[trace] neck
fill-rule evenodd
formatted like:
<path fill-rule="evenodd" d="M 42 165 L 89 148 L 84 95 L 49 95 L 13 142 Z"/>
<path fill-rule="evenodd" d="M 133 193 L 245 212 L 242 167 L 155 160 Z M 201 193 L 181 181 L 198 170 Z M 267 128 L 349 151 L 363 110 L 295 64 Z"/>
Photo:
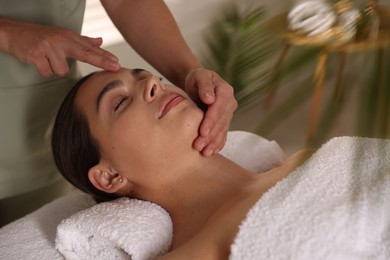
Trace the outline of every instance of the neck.
<path fill-rule="evenodd" d="M 208 158 L 201 156 L 187 170 L 184 176 L 178 178 L 174 185 L 168 190 L 162 195 L 160 190 L 159 196 L 153 201 L 167 210 L 172 218 L 174 227 L 174 236 L 172 248 L 175 248 L 186 242 L 197 233 L 210 217 L 220 208 L 241 192 L 246 187 L 252 182 L 254 175 L 222 156 L 217 155 Z"/>

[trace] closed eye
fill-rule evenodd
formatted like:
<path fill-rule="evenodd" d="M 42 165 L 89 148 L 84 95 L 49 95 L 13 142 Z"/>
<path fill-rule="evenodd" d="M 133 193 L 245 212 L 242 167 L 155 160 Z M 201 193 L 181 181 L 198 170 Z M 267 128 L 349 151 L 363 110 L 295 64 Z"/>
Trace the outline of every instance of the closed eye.
<path fill-rule="evenodd" d="M 124 102 L 130 98 L 127 97 L 123 97 L 125 98 L 122 98 L 116 106 L 115 105 L 114 112 L 117 111 Z"/>

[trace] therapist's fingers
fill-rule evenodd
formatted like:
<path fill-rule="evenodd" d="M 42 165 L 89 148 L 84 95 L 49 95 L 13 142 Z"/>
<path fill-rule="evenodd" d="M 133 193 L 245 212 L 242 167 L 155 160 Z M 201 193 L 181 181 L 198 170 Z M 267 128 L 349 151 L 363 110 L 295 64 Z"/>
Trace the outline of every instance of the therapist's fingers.
<path fill-rule="evenodd" d="M 202 153 L 203 155 L 208 156 L 219 152 L 223 147 L 226 141 L 229 124 L 232 118 L 232 113 L 224 113 L 224 109 L 216 102 L 209 106 L 206 112 L 203 120 L 200 127 L 200 132 L 202 132 L 202 129 L 209 129 L 207 135 L 199 135 L 195 140 L 193 144 L 194 148 Z"/>
<path fill-rule="evenodd" d="M 69 68 L 66 57 L 63 52 L 55 50 L 51 50 L 47 55 L 50 62 L 50 64 L 52 71 L 56 74 L 60 76 L 64 76 L 69 72 Z"/>
<path fill-rule="evenodd" d="M 82 44 L 86 47 L 91 49 L 91 51 L 95 52 L 99 55 L 101 55 L 109 59 L 114 62 L 118 62 L 120 60 L 115 55 L 108 51 L 100 47 L 102 45 L 103 41 L 104 40 L 100 37 L 96 38 L 86 37 L 88 36 L 82 36 L 78 35 L 78 37 L 82 37 L 80 38 L 75 40 Z"/>
<path fill-rule="evenodd" d="M 191 77 L 192 91 L 197 91 L 196 96 L 199 96 L 198 97 L 202 103 L 207 105 L 212 104 L 215 100 L 215 89 L 216 85 L 214 83 L 214 77 L 217 76 L 215 73 L 209 70 L 206 70 L 202 68 L 200 68 L 190 72 L 193 73 L 189 76 Z"/>
<path fill-rule="evenodd" d="M 103 42 L 103 39 L 100 37 L 90 37 L 81 35 L 79 35 L 83 38 L 88 41 L 95 46 L 101 46 Z"/>
<path fill-rule="evenodd" d="M 205 117 L 200 128 L 200 133 L 202 136 L 206 136 L 210 133 L 211 129 L 219 130 L 228 129 L 231 120 L 234 112 L 237 108 L 238 104 L 234 96 L 234 90 L 232 86 L 231 86 L 218 75 L 214 72 L 212 72 L 211 77 L 211 84 L 199 85 L 199 94 L 203 103 L 205 103 L 207 99 L 203 96 L 209 96 L 209 101 L 214 101 L 208 104 L 209 106 L 206 112 Z M 210 89 L 214 93 L 211 97 L 207 94 L 201 94 L 204 93 L 209 93 Z"/>
<path fill-rule="evenodd" d="M 45 77 L 49 77 L 53 75 L 53 70 L 52 72 L 51 66 L 47 58 L 46 57 L 42 57 L 44 58 L 38 59 L 37 58 L 33 64 L 37 69 L 40 74 Z"/>
<path fill-rule="evenodd" d="M 67 46 L 66 51 L 66 56 L 73 59 L 81 61 L 106 70 L 113 71 L 117 71 L 121 68 L 118 62 L 119 59 L 112 53 L 107 51 L 100 47 L 102 43 L 102 38 L 91 38 L 86 36 L 76 35 L 72 35 L 74 41 L 71 46 Z"/>
<path fill-rule="evenodd" d="M 109 52 L 104 50 L 98 46 L 101 42 L 101 40 L 94 41 L 90 41 L 91 38 L 81 36 L 76 39 L 78 40 L 64 41 L 55 45 L 49 50 L 47 51 L 46 55 L 49 60 L 52 69 L 54 73 L 60 76 L 63 76 L 67 74 L 69 70 L 67 62 L 67 58 L 71 58 L 109 71 L 118 71 L 120 68 L 117 57 Z"/>
<path fill-rule="evenodd" d="M 53 75 L 54 74 L 56 74 L 60 76 L 64 76 L 69 72 L 69 68 L 66 57 L 64 56 L 63 52 L 60 51 L 60 52 L 54 49 L 49 49 L 42 58 L 38 59 L 35 59 L 34 64 L 41 75 L 45 77 L 49 77 Z"/>
<path fill-rule="evenodd" d="M 113 58 L 113 55 L 108 52 L 96 47 L 89 45 L 88 46 L 84 43 L 82 44 L 79 42 L 63 42 L 48 49 L 44 55 L 40 55 L 44 58 L 40 59 L 35 59 L 34 63 L 42 76 L 48 77 L 54 74 L 61 76 L 65 76 L 69 72 L 69 68 L 67 58 L 72 58 L 81 61 L 86 62 L 94 66 L 99 67 L 106 70 L 112 71 L 116 71 L 120 69 L 120 66 L 117 61 L 117 58 Z"/>
<path fill-rule="evenodd" d="M 230 122 L 237 107 L 237 103 L 233 95 L 233 90 L 230 86 L 228 87 L 223 83 L 222 85 L 216 82 L 215 83 L 216 87 L 214 88 L 216 97 L 215 102 L 208 106 L 208 107 L 203 120 L 200 126 L 199 132 L 200 134 L 194 142 L 194 148 L 201 152 L 206 156 L 219 152 L 223 147 L 225 143 Z"/>
<path fill-rule="evenodd" d="M 119 70 L 118 58 L 113 54 L 101 48 L 102 42 L 101 38 L 93 38 L 84 36 L 65 28 L 56 27 L 5 19 L 2 25 L 2 30 L 6 36 L 0 46 L 3 51 L 28 64 L 34 64 L 40 73 L 44 76 L 49 76 L 53 73 L 62 76 L 68 72 L 67 58 L 70 58 L 84 62 L 106 70 L 115 71 Z"/>
<path fill-rule="evenodd" d="M 49 46 L 42 55 L 48 59 L 52 72 L 60 76 L 65 76 L 69 71 L 68 63 L 67 59 L 69 58 L 90 64 L 91 65 L 110 71 L 118 71 L 120 67 L 116 56 L 100 47 L 102 40 L 101 38 L 94 38 L 83 36 L 71 31 L 66 30 L 62 30 L 62 35 L 48 39 L 46 44 Z"/>
<path fill-rule="evenodd" d="M 71 49 L 67 52 L 67 56 L 76 60 L 78 60 L 89 64 L 109 71 L 117 71 L 120 69 L 120 65 L 118 62 L 114 61 L 109 57 L 106 55 L 99 54 L 96 49 L 82 46 L 83 47 L 79 46 L 81 47 L 75 49 Z"/>
<path fill-rule="evenodd" d="M 223 147 L 226 141 L 227 131 L 234 112 L 238 104 L 234 97 L 234 91 L 232 87 L 217 74 L 215 72 L 201 68 L 189 72 L 186 78 L 186 91 L 207 106 L 206 112 L 199 129 L 199 134 L 192 146 L 206 156 L 219 152 Z"/>
<path fill-rule="evenodd" d="M 211 156 L 211 155 L 219 152 L 223 148 L 227 138 L 227 129 L 222 129 L 212 128 L 211 132 L 208 136 L 204 137 L 202 136 L 198 136 L 194 142 L 194 147 L 200 146 L 197 150 L 198 150 L 205 156 Z"/>

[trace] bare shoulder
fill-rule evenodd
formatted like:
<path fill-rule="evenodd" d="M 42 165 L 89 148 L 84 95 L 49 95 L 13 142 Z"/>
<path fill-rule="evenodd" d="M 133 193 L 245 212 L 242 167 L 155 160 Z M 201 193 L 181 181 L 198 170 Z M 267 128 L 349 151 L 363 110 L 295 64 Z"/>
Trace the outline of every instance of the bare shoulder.
<path fill-rule="evenodd" d="M 205 260 L 226 259 L 228 256 L 223 257 L 219 255 L 221 252 L 216 244 L 214 238 L 210 237 L 197 236 L 185 244 L 171 251 L 159 259 L 164 260 L 179 260 L 186 259 L 190 260 L 205 259 Z"/>
<path fill-rule="evenodd" d="M 165 255 L 162 259 L 166 260 L 185 259 L 193 260 L 203 259 L 207 260 L 224 259 L 228 258 L 230 251 L 230 247 L 239 229 L 239 226 L 248 211 L 252 205 L 257 199 L 258 195 L 250 194 L 244 192 L 229 198 L 229 201 L 216 211 L 209 219 L 200 231 L 189 241 Z"/>
<path fill-rule="evenodd" d="M 286 177 L 295 169 L 301 165 L 311 157 L 315 150 L 313 149 L 303 149 L 296 152 L 285 160 L 283 164 L 268 171 L 260 174 L 259 177 L 260 178 L 262 182 L 269 180 L 273 182 L 274 182 L 272 186 L 276 184 L 276 182 L 281 180 Z"/>
<path fill-rule="evenodd" d="M 296 152 L 291 156 L 287 159 L 287 162 L 291 162 L 299 165 L 300 164 L 304 163 L 307 159 L 311 157 L 312 155 L 312 154 L 317 150 L 313 149 L 305 148 L 307 149 L 303 149 Z"/>

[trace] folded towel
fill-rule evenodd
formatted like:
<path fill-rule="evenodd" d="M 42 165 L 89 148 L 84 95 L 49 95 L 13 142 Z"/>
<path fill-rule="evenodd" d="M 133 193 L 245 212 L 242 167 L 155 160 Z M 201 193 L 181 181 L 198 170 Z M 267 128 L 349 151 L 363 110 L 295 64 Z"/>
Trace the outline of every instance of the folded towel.
<path fill-rule="evenodd" d="M 122 198 L 112 201 L 98 204 L 88 209 L 79 212 L 62 222 L 57 229 L 56 248 L 64 255 L 66 259 L 131 259 L 135 260 L 140 259 L 155 259 L 159 256 L 168 251 L 171 244 L 173 228 L 171 219 L 167 212 L 158 205 L 151 203 L 134 199 Z"/>
<path fill-rule="evenodd" d="M 352 137 L 339 137 L 331 140 L 320 148 L 309 160 L 272 188 L 266 193 L 262 197 L 247 214 L 246 218 L 242 223 L 232 246 L 230 259 L 367 259 L 390 259 L 390 140 L 386 140 Z"/>

